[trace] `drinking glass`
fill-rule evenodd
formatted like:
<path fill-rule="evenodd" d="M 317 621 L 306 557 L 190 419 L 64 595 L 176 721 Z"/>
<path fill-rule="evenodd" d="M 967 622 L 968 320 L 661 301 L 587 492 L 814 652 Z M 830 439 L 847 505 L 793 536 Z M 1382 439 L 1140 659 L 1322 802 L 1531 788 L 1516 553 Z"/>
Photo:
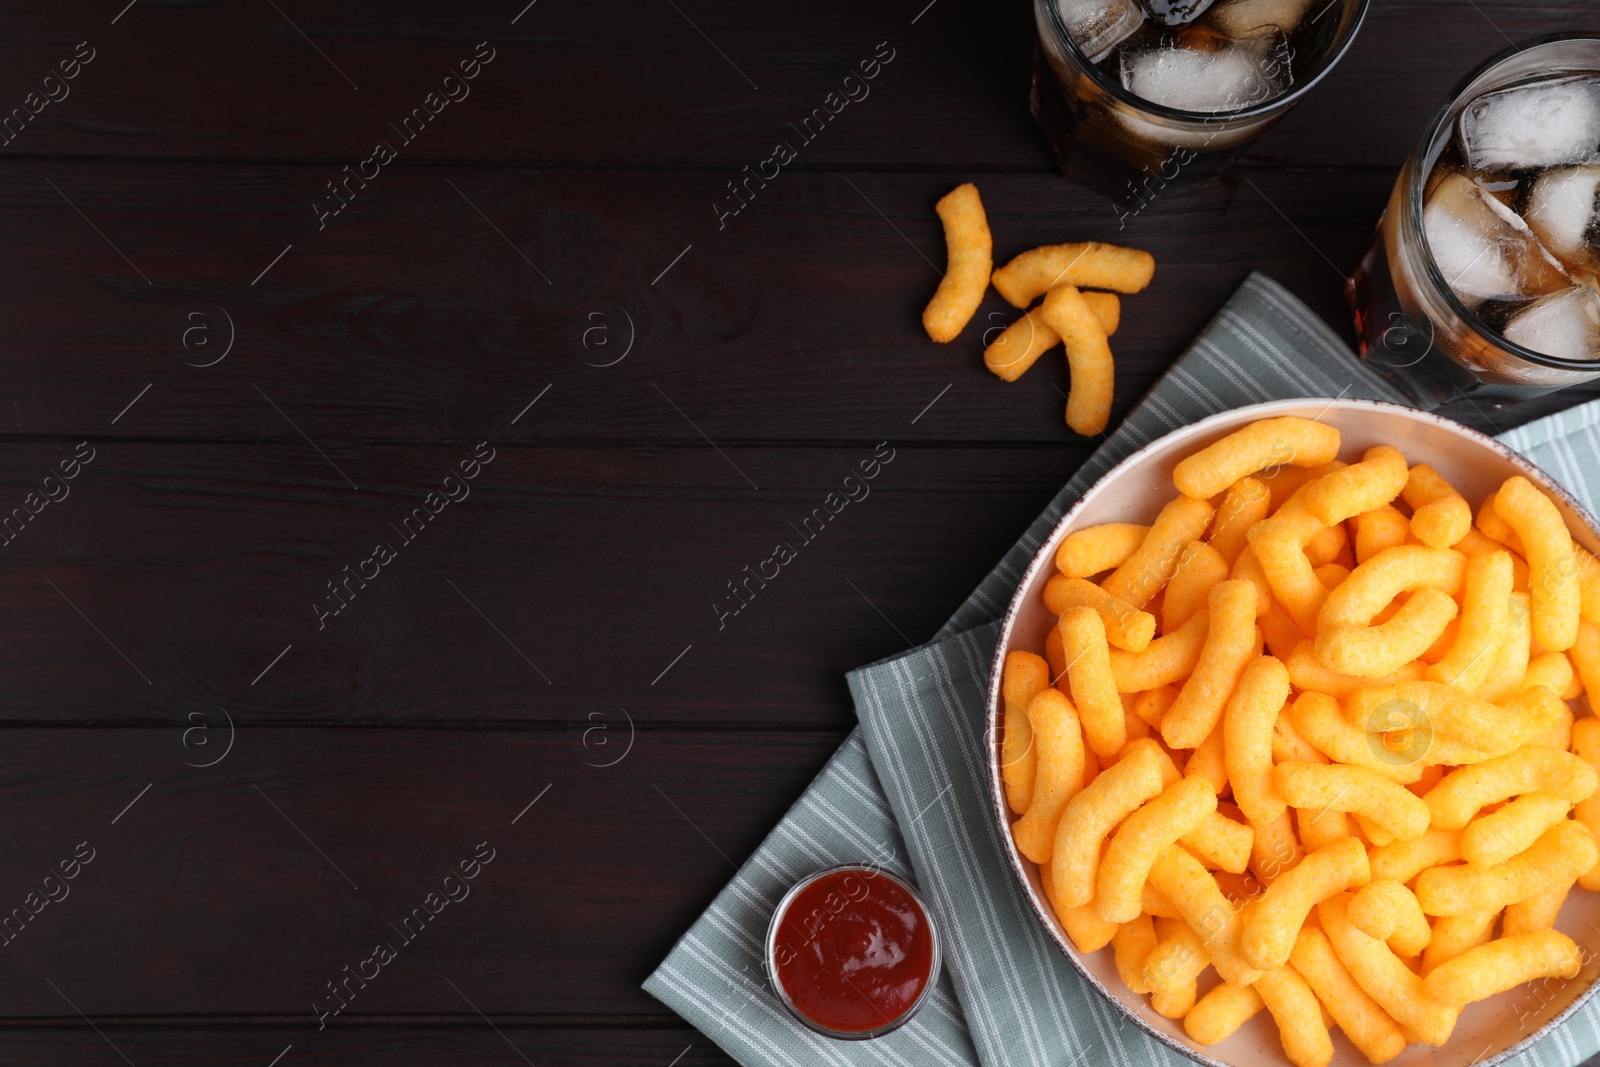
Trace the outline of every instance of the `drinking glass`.
<path fill-rule="evenodd" d="M 1538 79 L 1587 74 L 1600 78 L 1600 33 L 1548 35 L 1518 44 L 1495 55 L 1464 78 L 1425 129 L 1418 144 L 1402 168 L 1370 249 L 1345 285 L 1355 320 L 1362 360 L 1428 409 L 1466 394 L 1516 398 L 1537 395 L 1600 377 L 1600 361 L 1557 358 L 1516 344 L 1481 320 L 1450 288 L 1428 244 L 1422 223 L 1430 173 L 1451 144 L 1461 113 L 1484 93 Z"/>
<path fill-rule="evenodd" d="M 1322 0 L 1319 10 L 1309 12 L 1284 42 L 1287 51 L 1264 59 L 1262 75 L 1251 87 L 1228 97 L 1225 110 L 1185 111 L 1142 99 L 1123 86 L 1116 55 L 1089 57 L 1069 33 L 1061 11 L 1062 0 L 1034 0 L 1038 40 L 1031 98 L 1032 111 L 1051 143 L 1063 171 L 1127 205 L 1139 205 L 1168 184 L 1213 175 L 1289 111 L 1345 55 L 1365 17 L 1371 0 Z M 1287 90 L 1275 96 L 1272 78 L 1283 73 L 1278 64 L 1293 78 Z"/>

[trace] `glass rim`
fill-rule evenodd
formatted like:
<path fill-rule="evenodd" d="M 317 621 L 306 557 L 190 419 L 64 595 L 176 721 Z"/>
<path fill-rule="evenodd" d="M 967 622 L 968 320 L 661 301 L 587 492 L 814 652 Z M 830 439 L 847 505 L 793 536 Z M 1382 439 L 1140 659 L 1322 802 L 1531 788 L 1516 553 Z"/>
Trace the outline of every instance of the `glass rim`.
<path fill-rule="evenodd" d="M 1600 31 L 1568 31 L 1537 36 L 1511 45 L 1495 53 L 1475 67 L 1454 85 L 1443 104 L 1429 121 L 1409 160 L 1410 171 L 1406 205 L 1407 221 L 1416 234 L 1428 280 L 1444 301 L 1448 309 L 1480 335 L 1513 356 L 1535 366 L 1568 371 L 1591 371 L 1600 366 L 1600 359 L 1572 360 L 1532 350 L 1509 340 L 1500 330 L 1492 328 L 1459 298 L 1446 280 L 1436 261 L 1423 226 L 1424 193 L 1432 167 L 1424 174 L 1421 168 L 1422 159 L 1431 149 L 1449 121 L 1451 112 L 1475 82 L 1515 57 L 1538 48 L 1573 41 L 1589 40 L 1600 43 Z M 1596 62 L 1596 73 L 1600 75 L 1600 62 Z"/>
<path fill-rule="evenodd" d="M 901 1027 L 917 1014 L 931 996 L 941 974 L 942 944 L 938 926 L 926 902 L 914 886 L 880 866 L 861 862 L 835 864 L 798 879 L 780 899 L 772 914 L 765 939 L 765 961 L 769 983 L 778 999 L 793 1018 L 814 1032 L 840 1040 L 868 1040 L 885 1035 Z M 863 871 L 874 877 L 886 878 L 907 893 L 922 913 L 931 941 L 931 961 L 927 980 L 917 998 L 899 1015 L 881 1026 L 862 1031 L 835 1030 L 813 1020 L 798 1008 L 778 977 L 775 953 L 779 927 L 795 897 L 823 877 L 846 871 Z"/>
<path fill-rule="evenodd" d="M 1045 6 L 1050 23 L 1057 37 L 1068 48 L 1082 70 L 1103 90 L 1118 101 L 1159 118 L 1203 125 L 1220 121 L 1259 118 L 1293 105 L 1328 74 L 1346 54 L 1364 23 L 1373 0 L 1355 0 L 1355 14 L 1348 31 L 1335 45 L 1314 76 L 1284 93 L 1248 107 L 1222 111 L 1191 111 L 1149 101 L 1130 92 L 1117 81 L 1107 79 L 1067 31 L 1061 18 L 1058 0 L 1035 0 Z M 1330 0 L 1330 7 L 1342 4 L 1346 0 Z"/>

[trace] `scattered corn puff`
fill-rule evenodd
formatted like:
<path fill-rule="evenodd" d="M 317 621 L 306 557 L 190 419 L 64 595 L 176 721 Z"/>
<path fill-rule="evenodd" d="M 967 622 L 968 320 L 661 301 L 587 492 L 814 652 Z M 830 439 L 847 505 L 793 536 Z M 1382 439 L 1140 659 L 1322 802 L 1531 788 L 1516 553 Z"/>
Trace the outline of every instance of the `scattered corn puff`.
<path fill-rule="evenodd" d="M 1184 777 L 1128 817 L 1113 835 L 1101 863 L 1096 888 L 1095 907 L 1103 919 L 1115 922 L 1128 922 L 1139 914 L 1142 888 L 1157 858 L 1216 808 L 1216 796 L 1203 780 Z"/>
<path fill-rule="evenodd" d="M 1432 971 L 1423 982 L 1424 992 L 1435 1000 L 1460 1005 L 1483 999 L 1536 978 L 1572 978 L 1578 974 L 1582 962 L 1578 947 L 1569 937 L 1556 931 L 1549 930 L 1508 936 L 1469 950 Z"/>
<path fill-rule="evenodd" d="M 1590 870 L 1600 858 L 1593 834 L 1582 824 L 1566 819 L 1545 833 L 1532 847 L 1504 862 L 1491 867 L 1462 866 L 1429 868 L 1417 876 L 1416 895 L 1425 912 L 1434 915 L 1455 915 L 1502 908 Z"/>
<path fill-rule="evenodd" d="M 976 186 L 966 182 L 944 196 L 935 206 L 944 227 L 948 253 L 947 269 L 934 297 L 923 313 L 923 325 L 932 340 L 943 343 L 954 340 L 974 315 L 987 290 L 992 269 L 992 241 L 985 213 Z"/>
<path fill-rule="evenodd" d="M 1060 342 L 1060 336 L 1045 322 L 1042 309 L 1036 308 L 1026 312 L 1012 323 L 984 349 L 985 366 L 1004 381 L 1013 382 L 1020 378 L 1044 353 Z"/>
<path fill-rule="evenodd" d="M 1211 521 L 1213 510 L 1206 501 L 1180 497 L 1168 503 L 1159 514 L 1138 549 L 1101 584 L 1107 593 L 1141 609 L 1166 585 L 1175 571 L 1179 557 L 1188 544 L 1201 536 Z"/>
<path fill-rule="evenodd" d="M 1271 503 L 1271 492 L 1262 481 L 1252 476 L 1245 476 L 1230 486 L 1215 516 L 1209 542 L 1231 567 L 1246 546 L 1249 528 L 1269 515 Z"/>
<path fill-rule="evenodd" d="M 1385 943 L 1362 932 L 1349 921 L 1347 912 L 1350 896 L 1347 892 L 1330 898 L 1318 905 L 1318 914 L 1322 927 L 1339 958 L 1357 984 L 1400 1026 L 1407 1028 L 1423 1042 L 1437 1046 L 1444 1045 L 1454 1027 L 1460 1009 L 1429 998 L 1423 990 L 1423 982 Z"/>
<path fill-rule="evenodd" d="M 1073 431 L 1085 436 L 1094 436 L 1104 431 L 1109 421 L 1114 385 L 1114 364 L 1106 332 L 1089 304 L 1076 287 L 1063 283 L 1050 290 L 1041 308 L 1044 321 L 1061 337 L 1070 367 L 1070 388 L 1066 408 L 1066 423 Z"/>
<path fill-rule="evenodd" d="M 1222 554 L 1212 545 L 1199 541 L 1191 541 L 1179 555 L 1173 575 L 1164 592 L 1162 603 L 1161 632 L 1167 634 L 1176 631 L 1197 614 L 1206 609 L 1210 589 L 1229 577 L 1230 565 Z"/>
<path fill-rule="evenodd" d="M 991 279 L 996 290 L 1015 307 L 1024 308 L 1056 286 L 1069 284 L 1082 288 L 1107 289 L 1123 293 L 1136 293 L 1145 288 L 1153 277 L 1156 262 L 1149 254 L 1138 250 L 1093 242 L 1044 246 L 1022 253 L 994 272 Z"/>
<path fill-rule="evenodd" d="M 1547 831 L 1565 818 L 1573 804 L 1564 798 L 1538 793 L 1530 793 L 1512 800 L 1490 813 L 1477 816 L 1461 831 L 1461 850 L 1463 858 L 1470 864 L 1487 867 L 1502 863 L 1530 847 Z"/>
<path fill-rule="evenodd" d="M 1581 592 L 1578 569 L 1570 534 L 1557 508 L 1550 498 L 1521 476 L 1514 476 L 1506 481 L 1493 497 L 1495 513 L 1509 525 L 1525 548 L 1530 571 L 1529 579 L 1534 637 L 1545 650 L 1564 651 L 1575 643 L 1581 607 Z"/>
<path fill-rule="evenodd" d="M 1262 900 L 1255 905 L 1246 922 L 1242 943 L 1245 960 L 1253 966 L 1266 970 L 1277 968 L 1288 962 L 1298 932 L 1315 906 L 1337 893 L 1366 884 L 1371 876 L 1365 847 L 1355 838 L 1346 838 L 1308 855 L 1297 865 L 1271 884 Z"/>
<path fill-rule="evenodd" d="M 1429 827 L 1429 805 L 1402 786 L 1366 768 L 1353 766 L 1308 764 L 1289 762 L 1274 767 L 1274 778 L 1279 794 L 1291 805 L 1298 808 L 1322 808 L 1353 813 L 1373 821 L 1398 840 L 1408 840 L 1422 835 Z"/>
<path fill-rule="evenodd" d="M 1131 741 L 1126 754 L 1070 800 L 1059 822 L 1050 865 L 1061 903 L 1072 908 L 1093 902 L 1103 846 L 1111 831 L 1124 819 L 1163 791 L 1162 755 L 1154 740 Z"/>
<path fill-rule="evenodd" d="M 1398 497 L 1407 484 L 1408 470 L 1404 455 L 1390 445 L 1379 445 L 1367 450 L 1361 461 L 1321 478 L 1309 489 L 1306 499 L 1309 509 L 1325 526 L 1332 527 L 1346 520 L 1389 504 Z"/>
<path fill-rule="evenodd" d="M 1256 648 L 1256 588 L 1246 581 L 1231 579 L 1214 586 L 1208 597 L 1208 631 L 1199 657 L 1191 674 L 1180 690 L 1178 698 L 1162 721 L 1162 736 L 1170 748 L 1196 748 L 1211 732 L 1220 720 L 1225 705 Z"/>
<path fill-rule="evenodd" d="M 1002 691 L 1005 708 L 1004 713 L 1002 755 L 1002 771 L 1010 807 L 1019 814 L 1026 812 L 1032 799 L 1037 757 L 1033 747 L 1033 734 L 1027 708 L 1034 697 L 1051 686 L 1049 666 L 1037 655 L 1023 651 L 1014 651 L 1008 654 L 1004 668 Z"/>
<path fill-rule="evenodd" d="M 1325 933 L 1316 926 L 1304 926 L 1300 932 L 1290 959 L 1291 964 L 1317 995 L 1323 1006 L 1350 1040 L 1374 1065 L 1386 1062 L 1405 1048 L 1406 1040 L 1392 1018 L 1359 986 L 1338 958 Z"/>
<path fill-rule="evenodd" d="M 1045 592 L 1045 604 L 1053 614 L 1063 615 L 1075 607 L 1092 607 L 1101 615 L 1110 645 L 1132 652 L 1144 651 L 1154 637 L 1156 626 L 1155 616 L 1138 609 L 1086 580 L 1056 575 L 1049 579 Z"/>
<path fill-rule="evenodd" d="M 1425 915 L 1414 894 L 1401 883 L 1388 879 L 1370 881 L 1355 893 L 1348 907 L 1348 918 L 1358 929 L 1376 939 L 1386 941 L 1396 954 L 1405 957 L 1418 956 L 1424 951 L 1431 937 L 1431 931 Z"/>
<path fill-rule="evenodd" d="M 1494 909 L 1436 918 L 1434 922 L 1432 935 L 1424 954 L 1420 973 L 1425 977 L 1438 967 L 1473 948 L 1488 942 L 1493 935 L 1495 925 L 1501 914 L 1500 910 Z"/>
<path fill-rule="evenodd" d="M 1088 578 L 1120 566 L 1139 548 L 1149 531 L 1149 526 L 1130 523 L 1108 523 L 1076 531 L 1063 540 L 1056 553 L 1056 566 L 1063 575 L 1073 578 Z"/>
<path fill-rule="evenodd" d="M 1105 627 L 1100 615 L 1092 608 L 1078 607 L 1061 615 L 1059 626 L 1062 637 L 1071 697 L 1082 725 L 1086 745 L 1099 759 L 1110 760 L 1122 750 L 1128 739 L 1124 711 L 1112 671 Z"/>
<path fill-rule="evenodd" d="M 1524 794 L 1539 792 L 1575 803 L 1591 796 L 1600 782 L 1594 768 L 1575 755 L 1535 746 L 1524 746 L 1509 754 L 1456 770 L 1445 777 L 1424 799 L 1431 813 L 1431 826 L 1442 829 L 1462 829 L 1483 806 Z"/>
<path fill-rule="evenodd" d="M 1336 459 L 1340 443 L 1339 430 L 1313 420 L 1296 417 L 1282 417 L 1258 421 L 1233 433 L 1179 462 L 1174 471 L 1174 479 L 1179 492 L 1190 497 L 1205 499 L 1216 495 L 1241 479 L 1273 466 L 1291 465 L 1304 468 L 1319 466 Z"/>
<path fill-rule="evenodd" d="M 1326 1067 L 1331 1061 L 1333 1053 L 1331 1038 L 1323 1021 L 1322 1008 L 1311 988 L 1297 972 L 1287 967 L 1278 967 L 1267 972 L 1256 982 L 1256 989 L 1277 1024 L 1285 1055 L 1295 1067 Z"/>
<path fill-rule="evenodd" d="M 1356 517 L 1355 557 L 1358 564 L 1364 563 L 1385 549 L 1405 544 L 1410 531 L 1410 522 L 1403 513 L 1391 505 L 1386 504 Z"/>
<path fill-rule="evenodd" d="M 1404 500 L 1413 510 L 1409 531 L 1425 545 L 1437 548 L 1447 548 L 1455 545 L 1467 535 L 1471 528 L 1473 515 L 1464 498 L 1429 465 L 1420 464 L 1410 470 L 1402 495 Z"/>
<path fill-rule="evenodd" d="M 1027 708 L 1036 754 L 1036 768 L 1033 793 L 1027 812 L 1012 826 L 1013 836 L 1020 851 L 1033 862 L 1042 864 L 1049 861 L 1060 816 L 1070 799 L 1084 786 L 1085 752 L 1081 724 L 1068 699 L 1057 689 L 1047 688 L 1034 697 Z"/>

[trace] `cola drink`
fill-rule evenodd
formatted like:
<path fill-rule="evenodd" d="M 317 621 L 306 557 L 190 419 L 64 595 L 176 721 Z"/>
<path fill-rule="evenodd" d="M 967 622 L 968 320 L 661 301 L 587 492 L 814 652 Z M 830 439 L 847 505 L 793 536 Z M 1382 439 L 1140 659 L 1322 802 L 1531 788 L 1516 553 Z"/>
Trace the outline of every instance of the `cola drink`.
<path fill-rule="evenodd" d="M 1034 0 L 1041 52 L 1034 78 L 1033 109 L 1065 170 L 1129 205 L 1141 204 L 1158 188 L 1172 182 L 1212 174 L 1286 113 L 1344 52 L 1364 18 L 1368 0 Z"/>
<path fill-rule="evenodd" d="M 1430 125 L 1401 174 L 1372 246 L 1347 283 L 1364 361 L 1429 407 L 1467 394 L 1526 397 L 1600 376 L 1600 36 L 1561 35 L 1518 46 L 1495 57 L 1468 77 Z"/>

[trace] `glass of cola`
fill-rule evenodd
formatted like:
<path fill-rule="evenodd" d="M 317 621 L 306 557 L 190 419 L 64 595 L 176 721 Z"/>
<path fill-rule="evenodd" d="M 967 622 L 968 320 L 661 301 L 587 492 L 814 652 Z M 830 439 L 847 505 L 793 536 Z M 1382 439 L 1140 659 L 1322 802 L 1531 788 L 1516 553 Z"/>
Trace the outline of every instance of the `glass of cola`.
<path fill-rule="evenodd" d="M 1034 0 L 1039 43 L 1032 88 L 1032 111 L 1050 140 L 1063 170 L 1134 209 L 1173 182 L 1213 175 L 1296 104 L 1346 52 L 1365 17 L 1370 0 Z"/>
<path fill-rule="evenodd" d="M 1363 359 L 1425 407 L 1436 406 L 1462 395 L 1518 397 L 1541 394 L 1600 376 L 1600 34 L 1564 34 L 1530 40 L 1499 53 L 1466 77 L 1428 126 L 1402 169 L 1370 249 L 1346 283 Z"/>

